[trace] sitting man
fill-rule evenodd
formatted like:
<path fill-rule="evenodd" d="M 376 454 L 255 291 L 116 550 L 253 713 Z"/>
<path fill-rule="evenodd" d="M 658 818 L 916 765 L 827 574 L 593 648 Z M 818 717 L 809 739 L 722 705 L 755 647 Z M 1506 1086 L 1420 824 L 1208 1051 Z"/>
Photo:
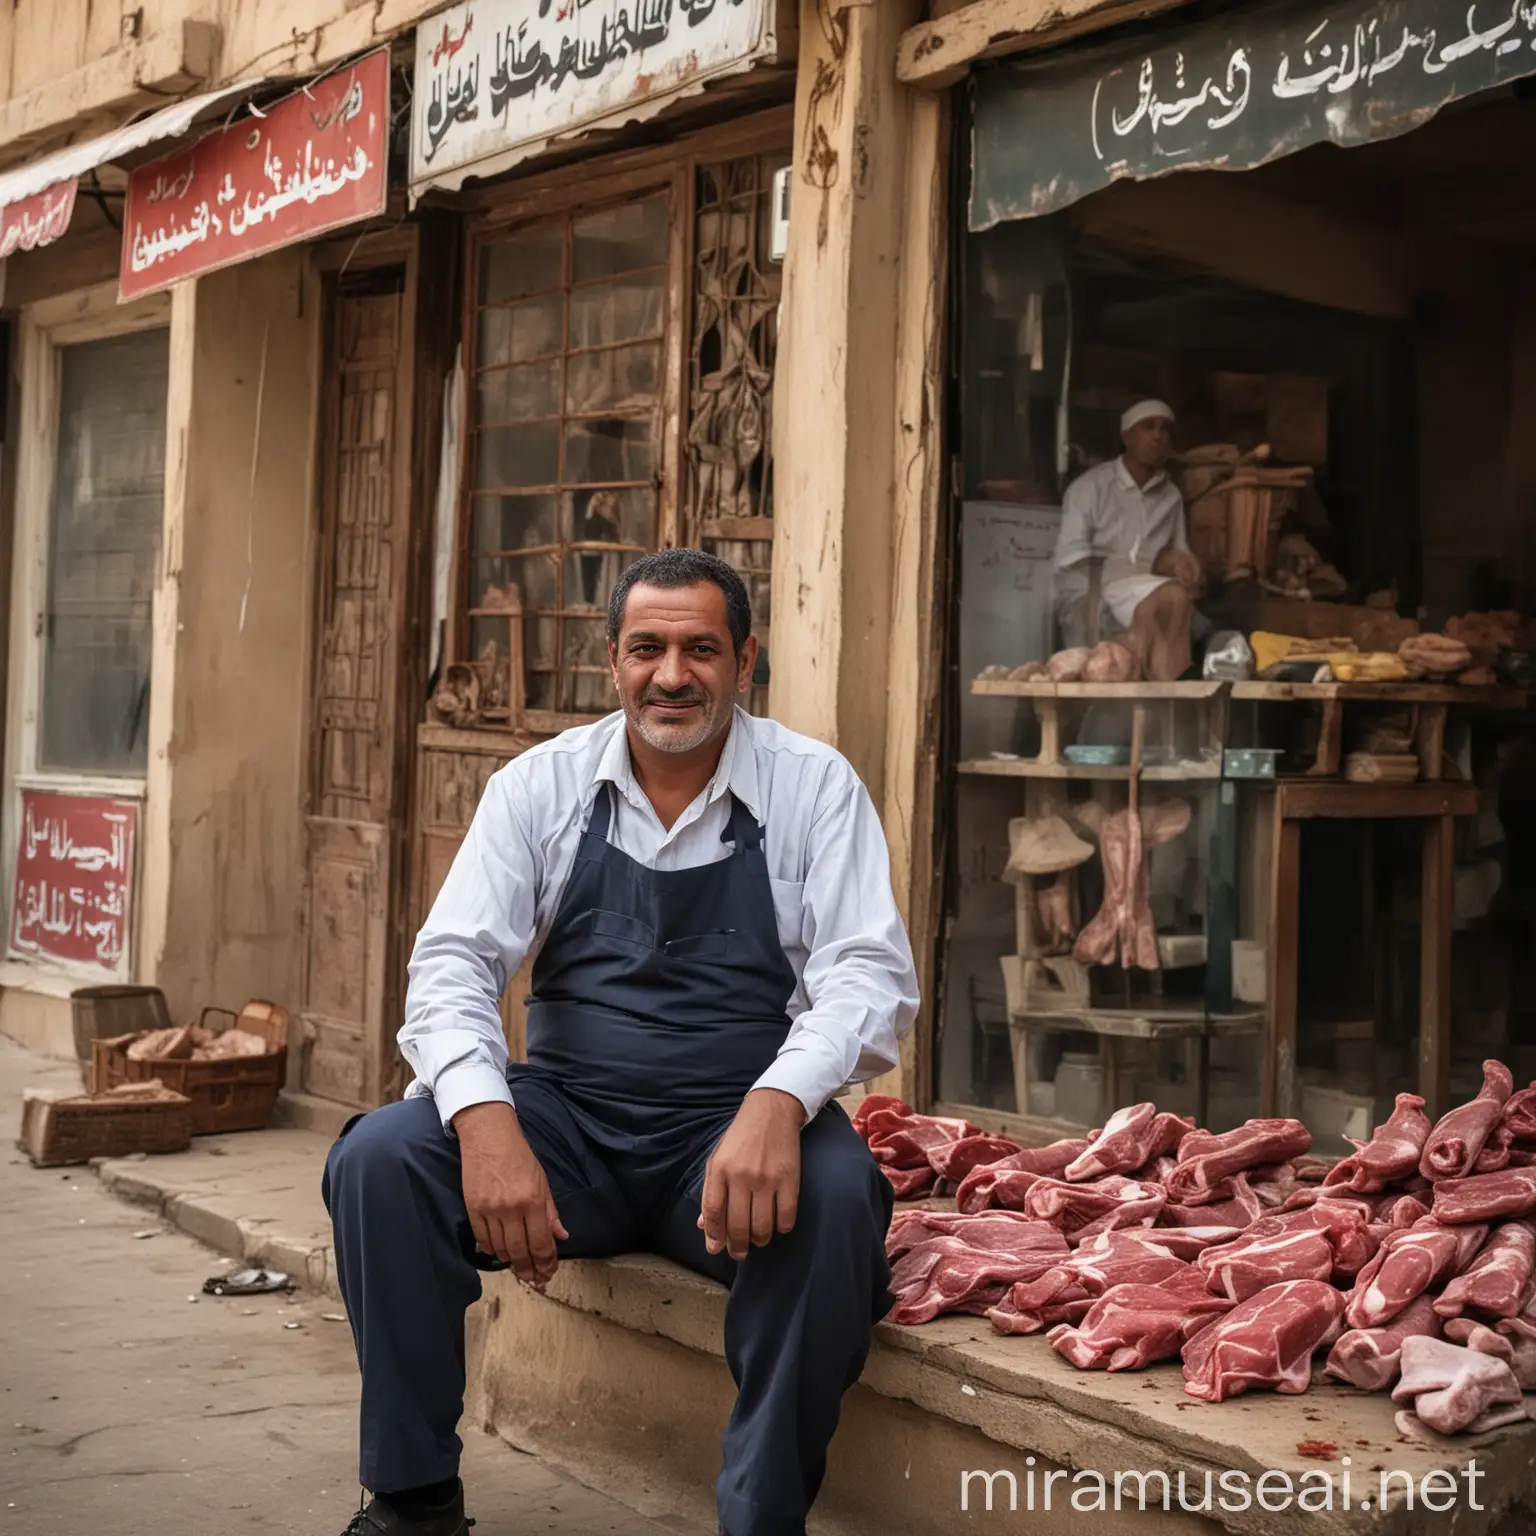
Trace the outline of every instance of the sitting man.
<path fill-rule="evenodd" d="M 1096 634 L 1098 615 L 1089 611 L 1094 588 L 1094 562 L 1098 562 L 1098 602 L 1124 636 L 1142 678 L 1174 682 L 1191 666 L 1192 597 L 1203 580 L 1200 563 L 1187 547 L 1183 499 L 1166 472 L 1172 446 L 1173 413 L 1163 401 L 1145 400 L 1127 410 L 1120 421 L 1124 454 L 1083 473 L 1066 490 L 1055 557 L 1057 606 L 1066 645 L 1074 646 L 1110 636 Z"/>
<path fill-rule="evenodd" d="M 737 709 L 758 655 L 741 578 L 713 555 L 676 548 L 637 560 L 615 584 L 608 616 L 609 657 L 622 711 L 535 746 L 493 776 L 414 950 L 401 1049 L 417 1075 L 406 1098 L 353 1121 L 330 1153 L 325 1181 L 339 1273 L 362 1369 L 361 1482 L 374 1496 L 348 1528 L 348 1536 L 466 1536 L 457 1426 L 465 1387 L 463 1312 L 481 1293 L 479 1270 L 509 1265 L 522 1281 L 542 1287 L 562 1259 L 651 1250 L 729 1285 L 723 1344 L 740 1395 L 724 1436 L 716 1505 L 727 1536 L 800 1536 L 822 1478 L 844 1391 L 860 1375 L 873 1327 L 891 1303 L 885 1247 L 893 1190 L 833 1095 L 892 1067 L 918 1004 L 911 949 L 892 895 L 886 843 L 872 801 L 847 761 L 831 748 Z M 497 999 L 528 953 L 534 953 L 525 1064 L 509 1064 Z"/>

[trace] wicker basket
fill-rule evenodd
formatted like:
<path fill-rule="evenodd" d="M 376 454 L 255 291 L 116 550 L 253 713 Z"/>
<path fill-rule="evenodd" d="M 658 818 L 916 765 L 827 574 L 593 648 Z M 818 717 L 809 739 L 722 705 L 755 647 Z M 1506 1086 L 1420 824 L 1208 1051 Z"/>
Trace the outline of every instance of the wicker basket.
<path fill-rule="evenodd" d="M 209 1028 L 210 1016 L 224 1016 L 226 1024 L 262 1036 L 271 1048 L 266 1055 L 222 1060 L 131 1060 L 126 1051 L 135 1035 L 94 1042 L 95 1084 L 99 1092 L 123 1082 L 140 1082 L 155 1078 L 192 1101 L 192 1135 L 202 1135 L 263 1128 L 270 1122 L 286 1073 L 288 1012 L 275 1004 L 254 999 L 237 1015 L 226 1009 L 205 1008 L 199 1022 Z"/>
<path fill-rule="evenodd" d="M 17 1144 L 39 1168 L 85 1163 L 96 1157 L 122 1157 L 137 1153 L 168 1153 L 186 1149 L 191 1137 L 192 1105 L 185 1096 L 141 1100 L 106 1097 L 56 1098 L 33 1090 L 24 1091 L 21 1135 Z"/>
<path fill-rule="evenodd" d="M 171 1019 L 163 992 L 157 987 L 118 985 L 106 985 L 77 989 L 71 993 L 72 1022 L 77 1058 L 88 1070 L 93 1064 L 93 1043 L 96 1039 L 115 1037 L 130 1032 L 170 1027 Z"/>

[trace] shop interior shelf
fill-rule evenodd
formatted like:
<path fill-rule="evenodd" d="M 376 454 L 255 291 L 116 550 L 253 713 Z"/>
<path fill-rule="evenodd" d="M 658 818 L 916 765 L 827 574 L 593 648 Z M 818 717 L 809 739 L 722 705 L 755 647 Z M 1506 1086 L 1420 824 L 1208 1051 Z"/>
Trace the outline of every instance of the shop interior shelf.
<path fill-rule="evenodd" d="M 1230 685 L 1220 680 L 1196 680 L 1184 682 L 1093 683 L 1087 682 L 1060 683 L 1047 680 L 1019 681 L 975 679 L 970 686 L 973 696 L 1137 701 L 1164 700 L 1200 700 L 1215 697 Z"/>
<path fill-rule="evenodd" d="M 1499 687 L 1475 687 L 1450 684 L 1371 682 L 1341 683 L 1304 683 L 1249 681 L 1232 684 L 1232 696 L 1235 700 L 1268 702 L 1340 700 L 1383 703 L 1456 704 L 1511 710 L 1524 709 L 1528 697 L 1525 690 Z"/>
<path fill-rule="evenodd" d="M 1128 781 L 1132 775 L 1130 765 L 1098 766 L 1059 762 L 1051 763 L 1028 759 L 978 759 L 959 762 L 957 772 L 970 775 L 1064 780 Z M 1139 776 L 1142 782 L 1181 782 L 1195 780 L 1215 780 L 1221 778 L 1222 766 L 1219 760 L 1191 760 L 1186 762 L 1142 767 Z"/>
<path fill-rule="evenodd" d="M 1207 1035 L 1255 1033 L 1263 1028 L 1266 1015 L 1264 1009 L 1247 1009 L 1225 1014 L 1209 1014 L 1198 1008 L 1130 1009 L 1061 1007 L 1010 1012 L 1010 1022 L 1029 1028 L 1075 1031 L 1119 1038 L 1154 1040 L 1197 1038 Z"/>

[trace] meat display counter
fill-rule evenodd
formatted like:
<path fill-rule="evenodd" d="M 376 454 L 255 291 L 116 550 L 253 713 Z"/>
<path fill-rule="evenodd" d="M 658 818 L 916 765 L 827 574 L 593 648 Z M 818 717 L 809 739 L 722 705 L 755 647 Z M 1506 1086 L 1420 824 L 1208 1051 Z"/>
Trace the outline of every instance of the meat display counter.
<path fill-rule="evenodd" d="M 1097 1123 L 1104 1107 L 1141 1097 L 1184 1109 L 1206 1123 L 1236 1123 L 1257 1109 L 1258 1045 L 1265 1023 L 1260 975 L 1243 974 L 1247 1003 L 1231 997 L 1232 949 L 1245 936 L 1234 931 L 1235 785 L 1223 778 L 1228 686 L 1222 682 L 1106 683 L 978 679 L 970 686 L 974 699 L 1021 701 L 1018 744 L 1036 743 L 1035 752 L 1000 752 L 957 764 L 966 779 L 1020 779 L 1022 790 L 1007 814 L 1007 863 L 999 873 L 1015 892 L 1014 952 L 1000 957 L 1012 1057 L 1015 1113 L 1029 1133 L 1046 1134 Z"/>

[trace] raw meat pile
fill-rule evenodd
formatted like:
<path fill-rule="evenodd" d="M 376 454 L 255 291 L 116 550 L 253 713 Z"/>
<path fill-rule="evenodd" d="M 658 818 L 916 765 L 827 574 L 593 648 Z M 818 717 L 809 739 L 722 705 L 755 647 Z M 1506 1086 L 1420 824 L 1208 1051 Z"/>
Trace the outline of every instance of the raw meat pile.
<path fill-rule="evenodd" d="M 853 1118 L 901 1198 L 953 1191 L 955 1209 L 907 1208 L 896 1213 L 889 1236 L 895 1323 L 916 1324 L 949 1312 L 985 1315 L 1002 1334 L 1045 1333 L 1053 1348 L 1079 1368 L 1119 1371 L 1180 1358 L 1188 1395 L 1214 1402 L 1260 1387 L 1297 1394 L 1310 1384 L 1314 1356 L 1326 1350 L 1326 1374 L 1365 1390 L 1392 1391 L 1404 1434 L 1481 1432 L 1526 1418 L 1525 1392 L 1536 1392 L 1536 1084 L 1516 1093 L 1507 1067 L 1489 1060 L 1480 1094 L 1431 1125 L 1420 1097 L 1405 1093 L 1369 1142 L 1334 1164 L 1308 1156 L 1311 1134 L 1295 1119 L 1256 1119 L 1218 1136 L 1147 1102 L 1122 1108 L 1089 1136 L 1028 1149 L 965 1122 L 922 1116 L 894 1097 L 869 1096 Z"/>

